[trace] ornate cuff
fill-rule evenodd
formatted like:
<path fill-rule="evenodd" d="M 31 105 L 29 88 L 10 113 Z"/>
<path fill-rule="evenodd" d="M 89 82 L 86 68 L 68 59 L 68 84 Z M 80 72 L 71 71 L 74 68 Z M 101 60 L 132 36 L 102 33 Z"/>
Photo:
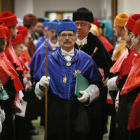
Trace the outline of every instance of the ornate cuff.
<path fill-rule="evenodd" d="M 95 85 L 91 84 L 93 85 L 89 85 L 89 86 L 86 90 L 86 91 L 89 95 L 89 102 L 85 104 L 87 106 L 93 101 L 99 97 L 99 92 L 100 94 L 99 88 Z"/>

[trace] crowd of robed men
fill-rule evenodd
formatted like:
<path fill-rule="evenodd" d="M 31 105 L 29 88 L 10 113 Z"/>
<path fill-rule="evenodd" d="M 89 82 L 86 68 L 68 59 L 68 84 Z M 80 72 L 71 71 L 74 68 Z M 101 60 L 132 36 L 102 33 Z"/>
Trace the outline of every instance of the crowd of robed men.
<path fill-rule="evenodd" d="M 108 109 L 111 113 L 112 118 L 111 122 L 109 140 L 132 140 L 139 139 L 139 111 L 138 113 L 140 99 L 139 90 L 139 68 L 140 30 L 139 32 L 140 24 L 140 14 L 135 14 L 129 17 L 126 13 L 122 13 L 116 16 L 114 23 L 113 29 L 117 38 L 116 44 L 114 50 L 111 44 L 99 34 L 97 25 L 94 21 L 92 12 L 85 8 L 80 8 L 73 13 L 73 21 L 69 19 L 48 21 L 43 21 L 43 36 L 39 37 L 37 41 L 33 41 L 34 37 L 38 36 L 40 32 L 34 31 L 34 28 L 37 23 L 37 17 L 33 14 L 28 14 L 24 16 L 23 21 L 24 26 L 17 26 L 17 19 L 15 14 L 7 11 L 3 12 L 0 16 L 0 63 L 1 71 L 0 75 L 1 85 L 1 91 L 0 102 L 1 108 L 0 115 L 1 119 L 0 128 L 0 139 L 5 140 L 32 140 L 31 133 L 36 131 L 30 120 L 36 119 L 38 115 L 41 115 L 41 125 L 45 125 L 45 87 L 48 86 L 48 106 L 47 135 L 48 139 L 69 140 L 84 139 L 103 140 L 103 135 L 107 132 L 106 127 L 107 123 Z M 76 73 L 78 72 L 88 80 L 89 84 L 88 88 L 83 91 L 80 91 L 81 97 L 77 97 L 75 94 Z M 48 38 L 48 57 L 46 58 L 46 48 L 45 39 Z M 48 61 L 48 77 L 45 76 L 46 68 L 46 60 Z M 110 111 L 107 104 L 108 99 L 112 101 Z M 110 56 L 110 51 L 114 52 Z M 111 99 L 108 98 L 110 93 Z"/>

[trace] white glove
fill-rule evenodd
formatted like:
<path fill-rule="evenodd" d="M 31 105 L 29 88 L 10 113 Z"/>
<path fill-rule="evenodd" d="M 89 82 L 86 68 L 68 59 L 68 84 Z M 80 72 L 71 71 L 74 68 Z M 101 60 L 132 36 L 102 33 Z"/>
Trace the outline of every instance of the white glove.
<path fill-rule="evenodd" d="M 0 108 L 0 134 L 2 131 L 2 123 L 4 122 L 5 118 L 5 114 L 4 110 L 1 110 Z"/>
<path fill-rule="evenodd" d="M 45 77 L 47 76 L 42 76 L 42 77 L 38 83 L 36 84 L 35 89 L 35 93 L 38 99 L 38 96 L 42 96 L 41 97 L 45 95 L 45 89 L 43 89 L 46 88 L 46 84 L 48 86 L 49 85 L 50 77 L 49 76 Z M 41 86 L 41 87 L 40 88 L 40 86 Z M 43 88 L 42 88 L 42 87 L 43 87 Z"/>
<path fill-rule="evenodd" d="M 47 76 L 42 76 L 39 82 L 40 87 L 41 86 L 46 87 L 46 84 L 48 86 L 49 85 L 50 77 L 49 76 L 45 77 Z"/>
<path fill-rule="evenodd" d="M 118 89 L 116 83 L 116 81 L 118 77 L 117 75 L 116 77 L 114 77 L 108 80 L 107 82 L 107 86 L 109 91 L 117 91 Z"/>
<path fill-rule="evenodd" d="M 1 122 L 3 123 L 5 119 L 5 114 L 4 110 L 1 110 Z"/>
<path fill-rule="evenodd" d="M 82 95 L 82 97 L 78 98 L 80 97 L 76 98 L 81 102 L 84 103 L 89 99 L 89 95 L 85 90 L 83 91 L 79 91 Z"/>

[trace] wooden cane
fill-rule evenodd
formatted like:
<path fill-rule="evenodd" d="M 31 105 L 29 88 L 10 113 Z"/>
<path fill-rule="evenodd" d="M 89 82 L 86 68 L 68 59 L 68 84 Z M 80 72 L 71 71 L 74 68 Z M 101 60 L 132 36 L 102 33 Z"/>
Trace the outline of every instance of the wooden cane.
<path fill-rule="evenodd" d="M 98 49 L 96 46 L 91 56 L 92 58 L 94 56 Z"/>
<path fill-rule="evenodd" d="M 45 100 L 45 140 L 47 140 L 47 114 L 48 106 L 47 108 L 48 100 L 48 88 L 46 84 Z M 45 39 L 46 51 L 46 78 L 48 75 L 48 39 Z"/>

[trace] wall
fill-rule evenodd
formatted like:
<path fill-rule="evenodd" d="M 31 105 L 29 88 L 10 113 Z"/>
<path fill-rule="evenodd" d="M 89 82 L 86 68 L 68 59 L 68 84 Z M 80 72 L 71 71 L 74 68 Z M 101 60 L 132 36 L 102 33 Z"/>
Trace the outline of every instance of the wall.
<path fill-rule="evenodd" d="M 64 11 L 68 11 L 72 12 L 76 10 L 81 7 L 85 7 L 92 11 L 94 16 L 95 17 L 99 17 L 100 19 L 101 13 L 100 7 L 101 3 L 101 0 L 33 0 L 34 6 L 34 14 L 36 14 L 38 18 L 39 17 L 44 17 L 46 11 L 54 11 L 52 12 L 57 11 L 57 12 L 62 11 L 60 12 Z"/>
<path fill-rule="evenodd" d="M 14 6 L 15 8 L 15 12 L 14 12 L 17 16 L 19 18 L 23 19 L 23 16 L 26 14 L 30 13 L 34 13 L 33 8 L 33 0 L 15 0 Z"/>
<path fill-rule="evenodd" d="M 45 12 L 64 12 L 62 11 L 68 12 L 72 12 L 76 10 L 81 7 L 85 7 L 92 11 L 95 18 L 99 18 L 103 17 L 102 14 L 104 15 L 104 11 L 103 7 L 105 7 L 107 13 L 106 13 L 110 18 L 111 14 L 111 0 L 15 0 L 15 4 L 14 5 L 15 9 L 15 13 L 17 16 L 18 17 L 22 19 L 25 14 L 29 13 L 33 13 L 39 17 L 43 17 L 45 16 Z M 109 7 L 106 8 L 106 6 L 107 6 Z"/>
<path fill-rule="evenodd" d="M 126 13 L 130 16 L 133 14 L 137 14 L 135 13 L 139 14 L 138 13 L 140 14 L 140 9 L 139 11 L 140 7 L 140 0 L 118 0 L 118 14 L 122 12 Z"/>
<path fill-rule="evenodd" d="M 14 12 L 19 18 L 23 18 L 24 15 L 28 13 L 33 13 L 39 17 L 44 17 L 46 11 L 58 11 L 56 12 L 63 11 L 74 11 L 81 7 L 85 7 L 92 11 L 95 18 L 101 18 L 102 8 L 103 2 L 106 1 L 107 3 L 107 17 L 110 17 L 111 15 L 111 0 L 13 0 L 15 1 L 14 7 L 15 7 Z M 135 13 L 140 13 L 139 9 L 140 5 L 140 0 L 117 0 L 118 4 L 117 12 L 118 14 L 122 12 L 124 12 L 128 14 L 129 15 L 131 15 Z"/>

